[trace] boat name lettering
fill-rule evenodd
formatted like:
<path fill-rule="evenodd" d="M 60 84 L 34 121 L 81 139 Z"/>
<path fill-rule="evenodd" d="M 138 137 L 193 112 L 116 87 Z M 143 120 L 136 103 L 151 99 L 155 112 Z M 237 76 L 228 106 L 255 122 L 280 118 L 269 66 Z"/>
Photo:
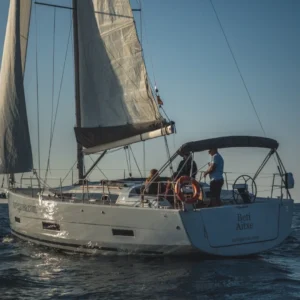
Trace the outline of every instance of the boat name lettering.
<path fill-rule="evenodd" d="M 236 243 L 249 242 L 257 240 L 259 240 L 259 236 L 252 236 L 248 237 L 236 238 L 232 239 L 232 242 Z"/>
<path fill-rule="evenodd" d="M 19 212 L 22 211 L 28 212 L 37 213 L 37 209 L 36 206 L 31 205 L 27 205 L 22 203 L 13 202 L 13 207 L 19 211 Z"/>
<path fill-rule="evenodd" d="M 251 221 L 251 214 L 249 213 L 247 214 L 237 214 L 237 219 L 236 230 L 242 230 L 253 229 L 253 223 Z"/>

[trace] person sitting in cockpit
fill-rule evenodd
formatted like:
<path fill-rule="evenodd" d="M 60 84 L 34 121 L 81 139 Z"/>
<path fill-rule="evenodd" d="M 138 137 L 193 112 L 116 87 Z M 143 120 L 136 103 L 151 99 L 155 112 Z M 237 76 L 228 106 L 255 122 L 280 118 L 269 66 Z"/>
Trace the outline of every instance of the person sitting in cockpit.
<path fill-rule="evenodd" d="M 195 178 L 198 170 L 196 162 L 195 163 L 194 159 L 192 163 L 192 158 L 189 152 L 185 152 L 185 153 L 180 154 L 183 158 L 181 162 L 179 164 L 177 169 L 176 176 L 178 178 L 182 176 L 190 176 L 190 174 L 192 178 Z"/>
<path fill-rule="evenodd" d="M 148 177 L 145 182 L 145 188 L 144 193 L 146 194 L 153 195 L 157 195 L 159 194 L 161 189 L 160 186 L 162 184 L 158 183 L 160 182 L 160 178 L 158 174 L 158 170 L 156 169 L 151 169 L 150 173 Z M 149 184 L 148 186 L 149 182 L 151 182 L 150 185 Z"/>

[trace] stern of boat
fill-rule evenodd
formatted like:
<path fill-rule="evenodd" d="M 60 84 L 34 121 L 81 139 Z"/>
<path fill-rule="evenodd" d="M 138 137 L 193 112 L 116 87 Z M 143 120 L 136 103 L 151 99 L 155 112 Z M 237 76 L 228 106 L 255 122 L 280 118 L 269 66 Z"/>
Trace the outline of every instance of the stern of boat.
<path fill-rule="evenodd" d="M 192 210 L 182 211 L 181 216 L 186 232 L 192 245 L 199 250 L 208 254 L 223 256 L 241 256 L 259 253 L 270 249 L 280 244 L 288 237 L 291 232 L 291 227 L 293 212 L 293 200 L 266 199 L 266 201 L 243 205 L 231 205 L 220 207 L 201 209 L 196 211 Z"/>

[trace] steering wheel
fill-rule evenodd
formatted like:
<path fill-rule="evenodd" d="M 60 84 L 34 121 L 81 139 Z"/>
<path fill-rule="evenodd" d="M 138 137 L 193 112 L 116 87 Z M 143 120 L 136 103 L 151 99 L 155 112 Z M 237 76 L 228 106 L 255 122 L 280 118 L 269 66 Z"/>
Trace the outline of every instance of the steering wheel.
<path fill-rule="evenodd" d="M 254 203 L 257 195 L 257 187 L 255 182 L 253 178 L 247 175 L 240 175 L 235 181 L 232 187 L 233 187 L 233 196 L 234 202 L 239 204 L 242 203 Z"/>

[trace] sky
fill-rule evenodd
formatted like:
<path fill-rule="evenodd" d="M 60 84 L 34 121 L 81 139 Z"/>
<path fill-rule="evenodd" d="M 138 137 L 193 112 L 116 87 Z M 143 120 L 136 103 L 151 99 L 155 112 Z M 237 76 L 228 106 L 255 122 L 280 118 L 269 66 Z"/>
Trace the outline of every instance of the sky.
<path fill-rule="evenodd" d="M 291 193 L 296 202 L 300 202 L 300 189 L 297 182 L 300 177 L 300 162 L 299 157 L 300 141 L 298 132 L 300 128 L 300 56 L 300 2 L 296 0 L 251 0 L 185 0 L 142 0 L 142 23 L 140 23 L 140 13 L 135 11 L 138 32 L 142 42 L 148 74 L 152 83 L 157 85 L 164 103 L 164 109 L 170 118 L 176 122 L 177 134 L 167 137 L 171 153 L 175 152 L 182 144 L 189 141 L 229 135 L 248 135 L 265 136 L 252 106 L 213 9 L 213 4 L 259 117 L 267 137 L 276 139 L 280 144 L 278 152 L 287 170 L 294 173 L 295 187 Z M 38 47 L 38 60 L 41 169 L 45 169 L 48 156 L 53 82 L 54 83 L 55 104 L 58 97 L 71 19 L 71 11 L 62 9 L 55 9 L 56 18 L 54 64 L 53 59 L 54 9 L 49 7 L 33 5 L 25 79 L 25 89 L 29 123 L 35 168 L 38 168 L 36 73 L 36 40 Z M 76 147 L 73 127 L 75 123 L 73 56 L 72 47 L 69 47 L 61 93 L 51 157 L 51 178 L 64 177 L 76 161 Z M 264 149 L 234 149 L 219 150 L 225 161 L 225 171 L 229 172 L 230 180 L 234 181 L 241 174 L 253 174 L 259 166 L 268 151 Z M 120 151 L 106 156 L 99 166 L 108 178 L 123 177 L 124 173 L 129 174 L 124 152 Z M 150 168 L 160 168 L 167 158 L 163 137 L 145 143 L 146 161 L 146 174 Z M 9 0 L 0 0 L 0 54 L 4 43 Z M 274 161 L 270 160 L 268 167 L 262 171 L 265 178 L 258 190 L 270 193 L 272 173 L 277 171 Z M 144 175 L 143 143 L 132 145 L 138 163 Z M 195 155 L 198 167 L 205 165 L 210 159 L 206 152 Z M 71 6 L 71 0 L 44 0 L 43 2 Z M 97 168 L 91 175 L 91 179 L 100 180 L 103 176 Z M 132 8 L 139 8 L 139 1 L 131 0 Z M 88 156 L 85 160 L 87 170 L 92 161 Z M 132 164 L 133 175 L 139 176 L 137 168 Z M 93 155 L 91 159 L 95 160 L 98 156 Z M 36 33 L 35 17 L 38 25 Z M 74 181 L 77 174 L 74 170 Z M 55 70 L 53 81 L 53 65 Z"/>

